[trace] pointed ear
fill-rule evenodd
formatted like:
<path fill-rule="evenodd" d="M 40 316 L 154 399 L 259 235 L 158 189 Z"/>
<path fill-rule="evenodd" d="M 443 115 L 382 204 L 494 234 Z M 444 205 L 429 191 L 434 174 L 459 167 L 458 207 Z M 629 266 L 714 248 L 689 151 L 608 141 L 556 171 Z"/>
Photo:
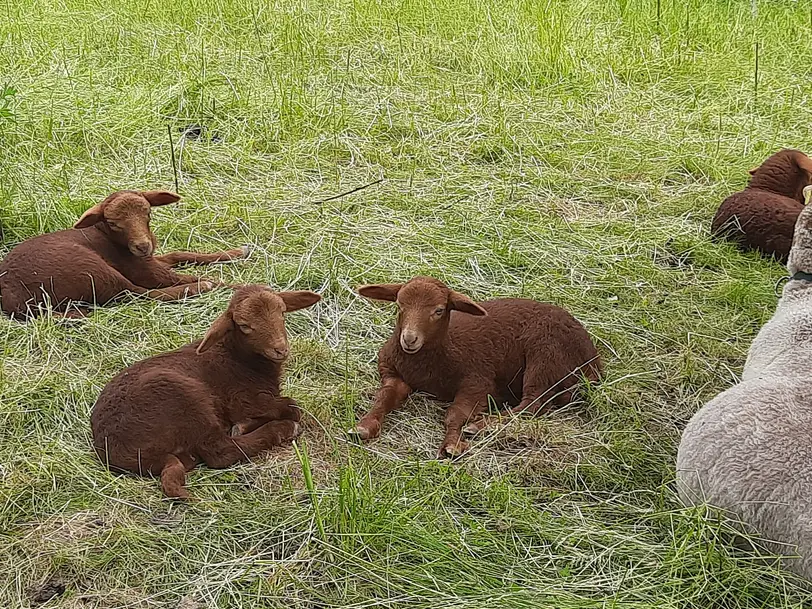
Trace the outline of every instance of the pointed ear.
<path fill-rule="evenodd" d="M 399 291 L 403 286 L 405 284 L 378 284 L 376 285 L 365 285 L 357 288 L 357 293 L 363 297 L 370 299 L 391 302 L 395 302 Z"/>
<path fill-rule="evenodd" d="M 458 292 L 451 291 L 448 299 L 449 308 L 455 310 L 472 315 L 479 316 L 487 316 L 487 312 L 479 305 L 474 302 L 468 297 Z"/>
<path fill-rule="evenodd" d="M 197 348 L 196 353 L 200 354 L 207 350 L 217 342 L 221 340 L 233 327 L 232 317 L 230 312 L 226 311 L 217 318 L 213 323 Z"/>
<path fill-rule="evenodd" d="M 310 291 L 290 291 L 277 293 L 286 305 L 286 312 L 291 312 L 306 308 L 315 304 L 321 299 L 320 295 Z"/>
<path fill-rule="evenodd" d="M 755 174 L 759 167 L 754 167 L 750 169 L 749 168 L 748 172 L 751 176 Z"/>
<path fill-rule="evenodd" d="M 144 191 L 140 193 L 150 204 L 151 207 L 165 205 L 174 203 L 180 200 L 180 196 L 171 192 L 158 190 L 152 191 Z"/>
<path fill-rule="evenodd" d="M 73 228 L 79 229 L 93 226 L 104 219 L 103 210 L 103 204 L 100 203 L 88 209 L 84 213 L 74 225 Z"/>

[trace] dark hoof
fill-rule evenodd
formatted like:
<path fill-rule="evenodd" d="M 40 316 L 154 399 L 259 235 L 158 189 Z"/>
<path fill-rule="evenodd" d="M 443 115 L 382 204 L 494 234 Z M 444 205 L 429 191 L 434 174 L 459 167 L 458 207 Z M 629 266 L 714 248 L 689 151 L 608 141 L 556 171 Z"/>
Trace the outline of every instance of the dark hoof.
<path fill-rule="evenodd" d="M 438 459 L 450 459 L 454 460 L 457 459 L 467 451 L 469 447 L 468 443 L 461 439 L 456 442 L 449 442 L 443 445 L 440 449 L 437 456 Z"/>

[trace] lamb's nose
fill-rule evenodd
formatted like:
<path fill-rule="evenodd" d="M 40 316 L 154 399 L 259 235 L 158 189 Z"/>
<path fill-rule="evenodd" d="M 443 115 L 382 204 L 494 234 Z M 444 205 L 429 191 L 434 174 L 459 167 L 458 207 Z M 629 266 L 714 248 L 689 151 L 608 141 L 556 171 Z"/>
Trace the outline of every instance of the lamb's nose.
<path fill-rule="evenodd" d="M 289 348 L 290 347 L 286 346 L 284 347 L 274 348 L 273 351 L 276 356 L 280 359 L 283 359 L 287 357 L 289 353 Z"/>
<path fill-rule="evenodd" d="M 418 341 L 417 335 L 404 333 L 403 337 L 403 341 L 405 345 L 409 347 L 413 347 Z"/>
<path fill-rule="evenodd" d="M 134 246 L 138 253 L 145 256 L 151 253 L 151 247 L 152 249 L 151 243 L 147 242 L 141 242 L 134 245 Z"/>

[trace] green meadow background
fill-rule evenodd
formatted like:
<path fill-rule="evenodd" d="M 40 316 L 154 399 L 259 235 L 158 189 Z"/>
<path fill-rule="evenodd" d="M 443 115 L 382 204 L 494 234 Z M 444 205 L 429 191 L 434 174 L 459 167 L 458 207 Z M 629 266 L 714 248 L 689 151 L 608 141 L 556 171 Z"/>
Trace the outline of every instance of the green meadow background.
<path fill-rule="evenodd" d="M 226 471 L 199 469 L 188 478 L 196 503 L 181 506 L 163 499 L 155 481 L 111 475 L 90 452 L 89 413 L 101 388 L 121 367 L 200 337 L 231 297 L 227 289 L 174 305 L 134 298 L 78 321 L 0 322 L 0 607 L 27 607 L 50 586 L 66 590 L 43 606 L 71 608 L 538 608 L 801 608 L 812 598 L 788 573 L 731 547 L 728 528 L 680 506 L 672 487 L 679 432 L 702 403 L 737 381 L 750 341 L 774 310 L 780 265 L 711 240 L 707 229 L 718 202 L 746 183 L 748 169 L 782 146 L 810 149 L 812 1 L 718 0 L 106 0 L 6 0 L 0 3 L 0 255 L 25 238 L 70 226 L 85 209 L 116 189 L 176 188 L 169 141 L 174 146 L 181 203 L 156 210 L 153 223 L 162 251 L 255 245 L 251 259 L 204 271 L 215 278 L 322 292 L 320 305 L 288 317 L 293 350 L 284 385 L 308 415 L 298 454 L 290 446 Z M 564 305 L 588 327 L 607 365 L 606 379 L 583 402 L 538 419 L 518 418 L 476 440 L 468 457 L 454 464 L 434 460 L 442 435 L 443 405 L 418 396 L 387 420 L 381 439 L 361 447 L 347 442 L 344 431 L 367 409 L 376 385 L 376 352 L 393 325 L 393 309 L 354 296 L 360 283 L 404 280 L 427 273 L 478 299 L 524 296 Z"/>

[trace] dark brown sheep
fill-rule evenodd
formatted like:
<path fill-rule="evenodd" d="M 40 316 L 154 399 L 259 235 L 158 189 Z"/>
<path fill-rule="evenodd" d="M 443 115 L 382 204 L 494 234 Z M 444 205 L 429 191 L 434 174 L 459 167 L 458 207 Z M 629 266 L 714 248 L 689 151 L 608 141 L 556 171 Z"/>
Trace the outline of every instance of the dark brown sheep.
<path fill-rule="evenodd" d="M 797 150 L 784 149 L 770 156 L 761 166 L 750 170 L 751 177 L 747 187 L 725 199 L 717 211 L 712 222 L 712 234 L 723 236 L 746 250 L 756 250 L 785 263 L 791 249 L 795 224 L 804 204 L 803 189 L 812 182 L 812 160 L 805 154 Z"/>
<path fill-rule="evenodd" d="M 43 235 L 24 241 L 12 249 L 0 264 L 0 297 L 3 311 L 14 317 L 23 318 L 36 315 L 48 304 L 58 314 L 79 318 L 89 312 L 88 304 L 104 304 L 127 292 L 139 294 L 165 301 L 177 300 L 213 289 L 217 282 L 201 280 L 197 277 L 177 274 L 171 268 L 182 263 L 205 264 L 241 258 L 248 254 L 245 248 L 210 254 L 177 252 L 155 257 L 156 239 L 149 226 L 151 208 L 177 202 L 179 195 L 162 191 L 118 191 L 86 211 L 71 229 Z"/>
<path fill-rule="evenodd" d="M 106 385 L 93 408 L 91 419 L 94 447 L 100 459 L 112 469 L 144 475 L 160 475 L 163 492 L 169 497 L 185 499 L 189 496 L 185 486 L 185 473 L 200 463 L 216 468 L 225 468 L 295 438 L 299 429 L 300 412 L 293 400 L 280 395 L 280 377 L 289 349 L 283 314 L 310 306 L 319 301 L 320 295 L 306 291 L 276 293 L 267 287 L 252 285 L 237 289 L 227 309 L 212 325 L 203 339 L 174 351 L 143 360 L 122 371 Z"/>
<path fill-rule="evenodd" d="M 405 284 L 368 285 L 359 288 L 358 293 L 367 298 L 398 303 L 399 311 L 394 333 L 379 352 L 378 365 L 381 381 L 371 409 L 350 433 L 364 440 L 377 437 L 386 414 L 400 407 L 412 391 L 427 392 L 442 401 L 452 402 L 445 419 L 446 435 L 438 456 L 455 458 L 468 448 L 461 433 L 474 434 L 485 427 L 489 395 L 498 404 L 516 405 L 510 412 L 537 412 L 548 408 L 550 404 L 563 405 L 572 402 L 580 377 L 597 382 L 602 370 L 599 354 L 584 327 L 566 311 L 553 305 L 522 299 L 499 299 L 478 304 L 433 278 L 416 277 Z"/>

